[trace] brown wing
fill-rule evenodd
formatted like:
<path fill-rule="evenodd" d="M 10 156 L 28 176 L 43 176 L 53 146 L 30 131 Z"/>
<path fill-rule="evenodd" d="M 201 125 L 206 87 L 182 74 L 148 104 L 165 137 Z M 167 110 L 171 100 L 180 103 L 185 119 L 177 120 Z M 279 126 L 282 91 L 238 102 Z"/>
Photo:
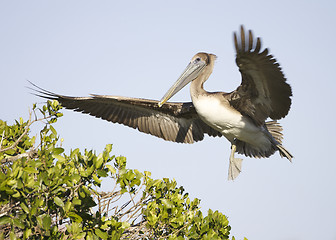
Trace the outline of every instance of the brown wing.
<path fill-rule="evenodd" d="M 275 120 L 283 118 L 287 115 L 291 105 L 291 99 L 292 93 L 290 85 L 286 83 L 286 79 L 283 74 L 279 65 L 273 57 L 273 56 L 269 54 L 267 49 L 261 52 L 261 43 L 260 38 L 254 39 L 250 29 L 246 37 L 243 26 L 241 26 L 240 38 L 234 32 L 234 40 L 236 51 L 236 62 L 242 75 L 242 83 L 235 91 L 231 93 L 230 100 L 231 105 L 244 114 L 250 116 L 257 124 L 262 125 L 267 118 L 269 117 Z"/>
<path fill-rule="evenodd" d="M 193 143 L 197 141 L 203 140 L 205 133 L 211 136 L 221 136 L 221 134 L 204 123 L 198 116 L 192 103 L 191 102 L 183 103 L 165 103 L 162 107 L 158 107 L 158 101 L 145 99 L 121 97 L 117 96 L 93 95 L 89 97 L 73 97 L 56 94 L 45 90 L 33 84 L 35 87 L 36 95 L 47 99 L 58 100 L 65 108 L 91 115 L 114 123 L 117 123 L 137 129 L 142 132 L 156 136 L 165 140 L 182 143 Z"/>

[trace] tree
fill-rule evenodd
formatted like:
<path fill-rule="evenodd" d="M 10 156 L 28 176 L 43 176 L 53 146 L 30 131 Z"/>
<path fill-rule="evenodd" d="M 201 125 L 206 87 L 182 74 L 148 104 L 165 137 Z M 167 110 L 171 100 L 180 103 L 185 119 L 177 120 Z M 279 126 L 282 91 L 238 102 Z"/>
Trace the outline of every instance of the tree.
<path fill-rule="evenodd" d="M 52 125 L 63 115 L 58 111 L 62 108 L 57 101 L 49 102 L 41 108 L 36 108 L 35 104 L 26 122 L 21 118 L 12 125 L 0 120 L 0 160 L 1 164 L 0 177 L 0 239 L 142 239 L 229 239 L 230 227 L 227 219 L 222 213 L 208 209 L 208 215 L 204 217 L 199 208 L 200 199 L 191 200 L 182 187 L 178 187 L 176 181 L 168 179 L 151 179 L 151 172 L 126 169 L 126 157 L 111 155 L 112 145 L 108 143 L 102 153 L 98 154 L 91 150 L 85 150 L 83 154 L 77 149 L 71 150 L 69 154 L 65 154 L 60 144 L 60 138 Z M 29 136 L 31 125 L 38 122 L 45 122 L 44 126 L 39 133 L 39 139 Z M 110 192 L 98 191 L 102 181 L 113 180 L 114 185 Z"/>

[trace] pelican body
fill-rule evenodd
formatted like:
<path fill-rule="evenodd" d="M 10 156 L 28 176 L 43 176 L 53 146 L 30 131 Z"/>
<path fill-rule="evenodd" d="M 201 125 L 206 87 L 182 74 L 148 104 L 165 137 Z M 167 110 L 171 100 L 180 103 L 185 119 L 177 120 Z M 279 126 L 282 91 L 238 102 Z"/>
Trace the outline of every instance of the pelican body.
<path fill-rule="evenodd" d="M 291 105 L 292 90 L 283 74 L 279 65 L 267 49 L 261 52 L 261 43 L 260 38 L 254 39 L 251 31 L 246 35 L 243 26 L 241 26 L 240 37 L 234 32 L 234 40 L 236 52 L 236 62 L 242 75 L 242 83 L 237 89 L 229 93 L 221 92 L 207 92 L 203 86 L 205 82 L 210 76 L 213 71 L 216 55 L 202 52 L 196 54 L 178 79 L 160 101 L 112 96 L 96 95 L 89 97 L 73 97 L 56 94 L 35 86 L 39 96 L 50 99 L 56 99 L 66 108 L 85 113 L 116 123 L 120 123 L 138 130 L 170 141 L 186 143 L 191 143 L 202 140 L 205 134 L 212 136 L 224 136 L 231 142 L 231 149 L 228 179 L 233 181 L 241 171 L 242 159 L 234 157 L 235 152 L 251 157 L 260 158 L 268 157 L 278 151 L 281 157 L 285 157 L 291 161 L 292 156 L 282 145 L 282 128 L 276 120 L 283 118 L 287 115 Z M 190 93 L 192 102 L 182 103 L 166 102 L 189 83 L 190 83 Z M 272 121 L 266 121 L 269 117 Z"/>

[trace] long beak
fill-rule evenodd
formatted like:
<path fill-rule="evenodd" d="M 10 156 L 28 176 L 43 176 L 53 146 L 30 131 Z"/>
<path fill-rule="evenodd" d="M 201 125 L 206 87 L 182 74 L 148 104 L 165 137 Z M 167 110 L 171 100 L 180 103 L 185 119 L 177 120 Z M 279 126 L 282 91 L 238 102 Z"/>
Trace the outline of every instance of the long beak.
<path fill-rule="evenodd" d="M 174 84 L 167 92 L 162 98 L 158 104 L 159 108 L 178 92 L 190 82 L 198 77 L 203 68 L 207 65 L 204 61 L 200 60 L 201 61 L 194 61 L 188 64 L 188 65 L 176 82 Z"/>

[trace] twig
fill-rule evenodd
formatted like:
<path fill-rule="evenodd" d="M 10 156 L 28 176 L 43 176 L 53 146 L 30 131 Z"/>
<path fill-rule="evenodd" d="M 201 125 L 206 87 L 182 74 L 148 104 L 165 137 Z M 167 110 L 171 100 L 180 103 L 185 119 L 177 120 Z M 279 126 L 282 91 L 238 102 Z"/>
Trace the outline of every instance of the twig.
<path fill-rule="evenodd" d="M 4 137 L 5 129 L 2 134 L 0 145 L 0 150 L 1 150 Z"/>
<path fill-rule="evenodd" d="M 33 120 L 31 120 L 32 116 L 32 111 L 29 111 L 29 117 L 27 125 L 25 126 L 25 130 L 20 136 L 14 143 L 14 144 L 6 148 L 2 149 L 1 148 L 2 145 L 0 143 L 0 152 L 4 152 L 12 149 L 16 147 L 22 139 L 28 132 L 29 131 L 29 127 L 34 123 L 38 121 L 46 120 L 47 119 L 52 117 L 50 116 L 46 116 L 42 118 Z M 1 142 L 2 144 L 2 139 Z M 3 139 L 3 136 L 2 137 Z"/>
<path fill-rule="evenodd" d="M 37 153 L 36 149 L 32 148 L 34 149 L 31 149 L 30 151 L 20 154 L 10 157 L 2 159 L 1 162 L 2 163 L 14 162 L 15 161 L 18 159 L 20 159 L 25 157 L 32 158 L 30 159 L 34 158 Z"/>
<path fill-rule="evenodd" d="M 29 114 L 29 118 L 27 126 L 25 127 L 25 131 L 21 135 L 14 143 L 14 144 L 6 148 L 2 149 L 0 149 L 0 152 L 4 152 L 12 149 L 16 147 L 24 136 L 28 133 L 30 125 L 35 121 L 31 121 L 31 117 L 32 113 L 30 110 Z"/>

